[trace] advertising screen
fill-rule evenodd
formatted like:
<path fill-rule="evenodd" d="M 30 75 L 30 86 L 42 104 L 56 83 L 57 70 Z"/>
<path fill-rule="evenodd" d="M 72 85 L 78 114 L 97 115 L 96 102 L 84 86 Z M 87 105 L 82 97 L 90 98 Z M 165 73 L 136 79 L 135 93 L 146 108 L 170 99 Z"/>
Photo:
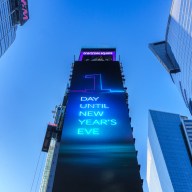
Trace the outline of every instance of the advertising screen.
<path fill-rule="evenodd" d="M 119 62 L 76 62 L 74 67 L 71 84 L 69 91 L 67 109 L 66 109 L 64 125 L 62 136 L 62 141 L 66 143 L 68 142 L 81 143 L 116 143 L 131 142 L 133 141 L 131 129 L 129 119 L 128 108 L 126 102 L 126 94 L 123 86 L 122 79 Z"/>
<path fill-rule="evenodd" d="M 134 141 L 131 128 L 127 102 L 128 97 L 123 86 L 121 71 L 119 62 L 75 62 L 70 86 L 68 95 L 68 99 L 65 113 L 59 153 L 56 170 L 53 188 L 53 192 L 75 192 L 79 191 L 86 192 L 93 192 L 112 191 L 125 192 L 130 191 L 141 192 L 141 183 L 134 145 Z"/>
<path fill-rule="evenodd" d="M 89 143 L 87 144 L 95 143 L 99 144 L 106 143 L 125 143 L 133 141 L 131 129 L 128 116 L 128 110 L 127 106 L 125 102 L 125 94 L 113 92 L 104 93 L 89 93 L 79 92 L 77 93 L 69 93 L 67 109 L 66 110 L 64 124 L 61 141 L 65 143 L 76 143 L 74 144 Z"/>

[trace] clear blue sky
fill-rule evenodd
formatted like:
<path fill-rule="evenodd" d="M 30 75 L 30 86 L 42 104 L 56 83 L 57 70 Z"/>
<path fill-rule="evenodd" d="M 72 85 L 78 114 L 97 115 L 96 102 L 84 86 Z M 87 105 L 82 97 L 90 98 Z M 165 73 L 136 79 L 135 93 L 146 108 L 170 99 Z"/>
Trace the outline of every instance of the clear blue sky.
<path fill-rule="evenodd" d="M 41 150 L 47 123 L 53 121 L 51 112 L 57 104 L 61 103 L 69 75 L 70 69 L 74 54 L 78 58 L 79 52 L 82 47 L 116 47 L 124 67 L 124 72 L 126 76 L 126 83 L 128 88 L 130 113 L 136 139 L 136 147 L 138 151 L 138 159 L 141 166 L 141 176 L 145 180 L 146 164 L 146 142 L 148 119 L 148 109 L 152 109 L 176 113 L 189 116 L 189 114 L 179 93 L 167 73 L 148 48 L 148 43 L 164 39 L 168 16 L 171 4 L 171 0 L 105 0 L 99 0 L 95 1 L 85 0 L 44 0 L 40 1 L 36 0 L 29 0 L 30 19 L 23 27 L 19 27 L 17 31 L 17 37 L 14 43 L 0 60 L 0 192 L 29 192 L 30 190 L 39 154 Z M 35 191 L 36 181 L 32 190 Z M 43 156 L 40 162 L 43 162 Z"/>

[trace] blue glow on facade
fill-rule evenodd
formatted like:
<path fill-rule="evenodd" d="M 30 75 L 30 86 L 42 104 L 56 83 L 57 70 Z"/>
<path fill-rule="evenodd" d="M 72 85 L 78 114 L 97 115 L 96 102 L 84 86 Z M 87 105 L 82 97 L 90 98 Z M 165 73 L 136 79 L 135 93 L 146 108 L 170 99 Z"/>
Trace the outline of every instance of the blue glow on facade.
<path fill-rule="evenodd" d="M 128 116 L 128 109 L 125 103 L 125 94 L 119 93 L 113 93 L 99 92 L 97 93 L 69 93 L 68 107 L 66 110 L 66 115 L 64 123 L 64 127 L 62 135 L 62 140 L 66 141 L 83 142 L 107 142 L 122 141 L 127 142 L 131 141 L 132 143 L 133 138 Z M 122 110 L 117 111 L 117 108 L 119 108 Z"/>
<path fill-rule="evenodd" d="M 88 74 L 83 76 L 86 79 L 90 79 L 92 82 L 92 86 L 90 89 L 74 90 L 70 90 L 71 94 L 74 92 L 75 93 L 81 92 L 82 94 L 77 96 L 79 99 L 77 103 L 74 107 L 78 112 L 78 117 L 79 115 L 78 121 L 76 134 L 79 135 L 103 135 L 104 137 L 105 130 L 103 130 L 103 127 L 112 126 L 116 126 L 118 123 L 118 119 L 114 116 L 116 115 L 110 115 L 112 112 L 116 107 L 115 106 L 111 107 L 109 103 L 110 101 L 107 99 L 103 100 L 102 96 L 108 93 L 124 93 L 124 91 L 122 90 L 106 89 L 103 88 L 102 75 L 100 74 Z M 95 93 L 93 94 L 95 95 L 91 94 L 86 95 L 82 93 Z M 82 128 L 78 126 L 87 126 Z M 96 132 L 95 130 L 95 126 L 99 126 L 96 128 Z M 85 117 L 89 117 L 90 118 L 85 118 Z M 74 104 L 74 99 L 73 102 Z M 103 117 L 101 118 L 98 117 Z"/>

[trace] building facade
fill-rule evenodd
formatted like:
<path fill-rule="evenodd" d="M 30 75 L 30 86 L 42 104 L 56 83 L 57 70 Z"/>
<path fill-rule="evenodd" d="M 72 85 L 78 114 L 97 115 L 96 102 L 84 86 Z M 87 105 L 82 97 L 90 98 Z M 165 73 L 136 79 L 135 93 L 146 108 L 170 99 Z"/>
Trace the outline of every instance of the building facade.
<path fill-rule="evenodd" d="M 191 144 L 187 141 L 191 140 L 191 134 L 192 130 L 191 123 L 192 121 L 187 119 L 188 118 L 175 114 L 149 110 L 149 115 L 148 137 L 147 146 L 147 180 L 149 192 L 181 192 L 192 191 L 192 169 L 191 165 L 192 161 L 191 150 Z M 185 130 L 189 130 L 186 133 Z"/>
<path fill-rule="evenodd" d="M 16 37 L 16 32 L 18 24 L 23 25 L 29 18 L 28 8 L 28 4 L 27 0 L 0 0 L 0 58 L 14 41 Z"/>
<path fill-rule="evenodd" d="M 173 0 L 169 18 L 168 21 L 167 30 L 166 34 L 165 41 L 153 43 L 149 45 L 151 49 L 170 74 L 171 78 L 178 88 L 188 109 L 192 115 L 192 50 L 192 0 Z"/>
<path fill-rule="evenodd" d="M 142 192 L 142 181 L 140 177 L 140 167 L 137 161 L 137 152 L 135 149 L 135 140 L 133 137 L 128 106 L 128 94 L 124 85 L 124 79 L 123 70 L 120 62 L 116 61 L 116 49 L 82 49 L 80 53 L 79 60 L 73 63 L 69 84 L 64 97 L 63 102 L 59 107 L 59 113 L 57 109 L 54 124 L 49 124 L 47 130 L 42 150 L 48 152 L 47 161 L 44 172 L 41 188 L 40 192 L 78 192 L 76 191 L 91 192 L 115 191 L 122 192 Z"/>

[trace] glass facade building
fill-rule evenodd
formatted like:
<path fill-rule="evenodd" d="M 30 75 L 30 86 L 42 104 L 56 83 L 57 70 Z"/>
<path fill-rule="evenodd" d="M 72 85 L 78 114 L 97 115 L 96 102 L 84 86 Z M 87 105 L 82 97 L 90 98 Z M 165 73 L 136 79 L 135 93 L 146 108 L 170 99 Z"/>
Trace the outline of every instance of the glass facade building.
<path fill-rule="evenodd" d="M 192 191 L 192 175 L 190 143 L 186 142 L 191 136 L 188 130 L 188 134 L 183 133 L 187 129 L 191 129 L 191 121 L 184 117 L 177 114 L 168 113 L 150 110 L 149 113 L 148 139 L 147 144 L 147 180 L 149 192 L 185 192 Z"/>
<path fill-rule="evenodd" d="M 29 18 L 28 9 L 28 5 L 27 0 L 0 0 L 0 57 L 1 57 L 13 42 L 15 40 L 16 36 L 16 32 L 18 24 L 23 25 Z"/>
<path fill-rule="evenodd" d="M 186 138 L 189 150 L 192 155 L 192 120 L 184 120 L 182 121 L 183 125 L 183 129 L 184 127 L 183 131 Z"/>
<path fill-rule="evenodd" d="M 128 94 L 124 82 L 123 68 L 120 62 L 116 60 L 116 49 L 82 49 L 80 53 L 79 60 L 73 63 L 69 83 L 62 104 L 57 109 L 54 124 L 49 124 L 47 128 L 42 150 L 48 153 L 40 191 L 43 192 L 78 192 L 76 191 L 91 192 L 115 191 L 122 192 L 142 192 L 142 181 L 140 177 L 140 167 L 137 160 L 137 152 L 135 148 L 135 140 L 133 137 L 131 125 L 131 118 L 129 117 L 128 98 Z"/>
<path fill-rule="evenodd" d="M 178 88 L 188 109 L 192 115 L 192 50 L 192 0 L 173 0 L 169 18 L 168 21 L 166 36 L 164 41 L 150 44 L 149 46 L 154 53 L 170 74 L 171 78 Z"/>

